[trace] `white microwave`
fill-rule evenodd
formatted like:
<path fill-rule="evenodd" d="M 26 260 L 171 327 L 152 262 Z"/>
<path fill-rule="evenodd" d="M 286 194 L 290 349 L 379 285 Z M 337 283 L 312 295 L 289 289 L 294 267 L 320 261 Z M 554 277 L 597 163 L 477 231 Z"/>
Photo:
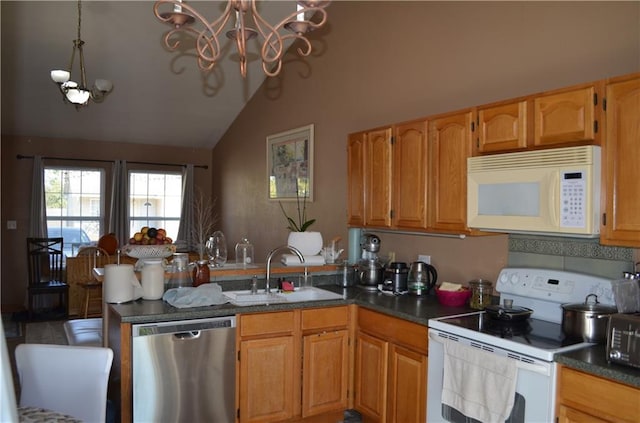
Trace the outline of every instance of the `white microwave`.
<path fill-rule="evenodd" d="M 582 146 L 575 147 L 539 150 L 467 158 L 467 221 L 470 228 L 496 232 L 545 234 L 580 237 L 597 237 L 599 233 L 601 156 L 599 146 Z"/>

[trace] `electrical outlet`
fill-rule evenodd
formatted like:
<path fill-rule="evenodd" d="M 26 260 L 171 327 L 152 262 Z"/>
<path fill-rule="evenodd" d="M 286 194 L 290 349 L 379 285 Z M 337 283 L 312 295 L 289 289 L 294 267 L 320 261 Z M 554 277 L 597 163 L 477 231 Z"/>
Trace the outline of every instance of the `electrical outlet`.
<path fill-rule="evenodd" d="M 8 220 L 7 223 L 7 229 L 10 230 L 16 230 L 17 228 L 17 221 L 13 220 Z"/>
<path fill-rule="evenodd" d="M 418 261 L 420 261 L 429 264 L 431 263 L 431 256 L 429 255 L 418 255 Z"/>

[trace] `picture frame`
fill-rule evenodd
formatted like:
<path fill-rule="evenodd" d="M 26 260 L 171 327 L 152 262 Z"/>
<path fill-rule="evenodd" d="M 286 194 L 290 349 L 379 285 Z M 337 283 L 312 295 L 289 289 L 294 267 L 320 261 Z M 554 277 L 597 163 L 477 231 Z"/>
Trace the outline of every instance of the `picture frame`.
<path fill-rule="evenodd" d="M 310 124 L 302 127 L 267 136 L 267 173 L 268 199 L 280 201 L 285 200 L 295 200 L 306 197 L 306 201 L 313 202 L 313 163 L 314 141 L 314 125 Z"/>

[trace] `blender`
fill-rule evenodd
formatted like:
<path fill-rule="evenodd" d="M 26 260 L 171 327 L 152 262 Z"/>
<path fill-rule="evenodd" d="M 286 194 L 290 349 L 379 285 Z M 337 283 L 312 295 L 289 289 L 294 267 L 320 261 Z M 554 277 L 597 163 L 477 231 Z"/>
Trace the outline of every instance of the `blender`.
<path fill-rule="evenodd" d="M 363 233 L 360 240 L 360 246 L 362 250 L 362 255 L 358 265 L 357 275 L 358 277 L 359 287 L 371 291 L 377 291 L 378 284 L 382 284 L 384 279 L 384 266 L 380 261 L 378 255 L 380 247 L 380 239 L 377 235 L 370 233 Z"/>

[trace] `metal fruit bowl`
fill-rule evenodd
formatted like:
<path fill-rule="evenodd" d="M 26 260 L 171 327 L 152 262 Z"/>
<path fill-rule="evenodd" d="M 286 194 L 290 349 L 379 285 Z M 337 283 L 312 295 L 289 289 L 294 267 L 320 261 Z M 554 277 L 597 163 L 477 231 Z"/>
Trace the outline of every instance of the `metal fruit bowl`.
<path fill-rule="evenodd" d="M 176 246 L 173 244 L 151 245 L 133 245 L 127 244 L 122 249 L 123 253 L 130 257 L 139 259 L 152 258 L 167 258 L 174 254 L 176 250 Z"/>

